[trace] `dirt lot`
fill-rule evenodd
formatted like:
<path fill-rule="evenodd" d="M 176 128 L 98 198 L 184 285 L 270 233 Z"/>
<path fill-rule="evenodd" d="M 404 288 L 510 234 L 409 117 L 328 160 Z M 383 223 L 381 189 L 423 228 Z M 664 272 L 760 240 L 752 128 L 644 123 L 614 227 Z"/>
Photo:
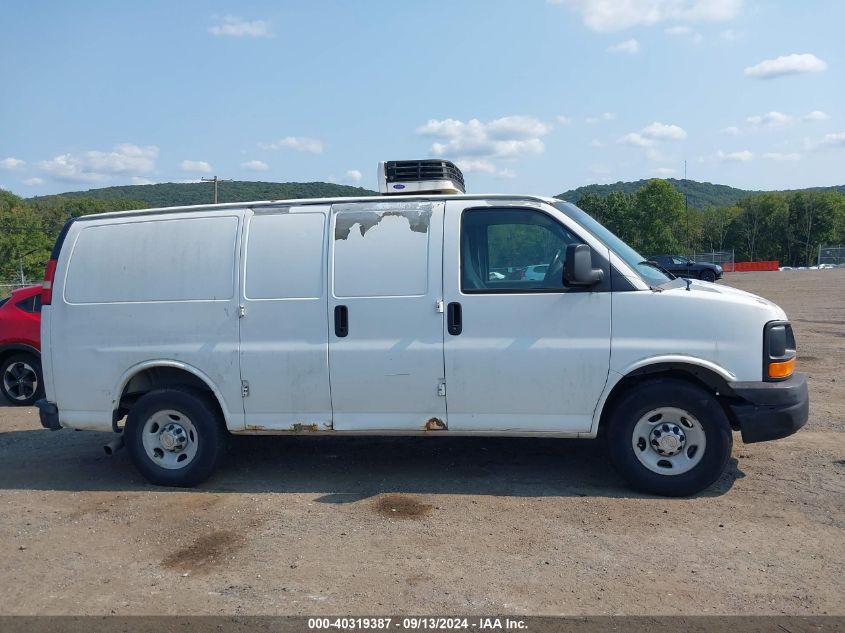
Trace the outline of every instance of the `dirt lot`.
<path fill-rule="evenodd" d="M 101 449 L 107 435 L 40 430 L 35 409 L 0 408 L 0 611 L 4 614 L 364 614 L 368 613 L 667 614 L 845 614 L 845 377 L 841 373 L 845 347 L 845 270 L 731 274 L 725 282 L 781 303 L 791 316 L 799 342 L 799 368 L 810 373 L 811 421 L 798 435 L 773 443 L 743 446 L 737 435 L 730 471 L 709 491 L 693 499 L 669 500 L 633 495 L 608 466 L 602 445 L 585 441 L 439 438 L 399 439 L 239 438 L 227 466 L 199 491 L 183 491 L 148 487 L 133 470 L 124 451 L 108 459 Z"/>

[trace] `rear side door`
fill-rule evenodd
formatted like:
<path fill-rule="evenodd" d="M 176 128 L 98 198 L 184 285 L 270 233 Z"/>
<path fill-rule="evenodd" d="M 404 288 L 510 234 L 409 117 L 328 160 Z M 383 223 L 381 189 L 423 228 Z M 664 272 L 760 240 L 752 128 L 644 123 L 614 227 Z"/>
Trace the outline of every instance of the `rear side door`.
<path fill-rule="evenodd" d="M 334 428 L 338 430 L 443 430 L 447 426 L 445 397 L 443 391 L 443 348 L 444 314 L 439 308 L 442 288 L 443 203 L 393 200 L 333 205 L 330 232 L 329 358 Z"/>
<path fill-rule="evenodd" d="M 590 431 L 593 413 L 609 374 L 611 311 L 609 252 L 597 241 L 564 224 L 565 218 L 557 212 L 524 206 L 494 206 L 473 201 L 454 200 L 446 202 L 444 254 L 444 293 L 448 316 L 444 350 L 449 426 L 451 431 L 493 431 L 574 433 Z M 567 244 L 589 242 L 595 254 L 593 265 L 605 269 L 605 282 L 591 289 L 563 288 L 562 263 Z M 496 276 L 497 269 L 546 269 L 546 276 Z"/>
<path fill-rule="evenodd" d="M 241 278 L 240 365 L 244 394 L 243 404 L 247 429 L 295 430 L 304 428 L 331 429 L 332 416 L 329 383 L 328 353 L 326 241 L 330 207 L 326 204 L 248 211 L 245 221 Z"/>

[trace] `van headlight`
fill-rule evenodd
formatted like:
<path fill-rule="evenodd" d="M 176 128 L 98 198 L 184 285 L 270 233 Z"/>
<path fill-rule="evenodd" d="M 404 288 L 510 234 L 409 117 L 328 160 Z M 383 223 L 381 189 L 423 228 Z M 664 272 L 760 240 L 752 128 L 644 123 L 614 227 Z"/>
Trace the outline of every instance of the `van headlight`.
<path fill-rule="evenodd" d="M 783 321 L 773 321 L 766 324 L 764 328 L 763 345 L 763 376 L 765 381 L 779 381 L 788 379 L 794 373 L 796 362 L 796 345 L 794 335 L 790 323 Z"/>

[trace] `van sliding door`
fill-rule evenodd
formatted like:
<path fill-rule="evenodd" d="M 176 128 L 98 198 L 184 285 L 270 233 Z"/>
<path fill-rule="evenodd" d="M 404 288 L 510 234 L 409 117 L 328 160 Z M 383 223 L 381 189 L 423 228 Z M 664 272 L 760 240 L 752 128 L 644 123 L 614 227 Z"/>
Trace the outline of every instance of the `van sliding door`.
<path fill-rule="evenodd" d="M 333 205 L 330 244 L 329 350 L 334 428 L 338 430 L 443 430 L 447 427 L 445 391 L 443 385 L 443 338 L 444 314 L 441 308 L 442 276 L 443 202 L 412 202 L 395 199 L 390 200 Z"/>
<path fill-rule="evenodd" d="M 265 210 L 247 214 L 241 279 L 240 360 L 246 430 L 326 430 L 331 428 L 331 409 L 328 366 L 326 240 L 329 212 L 328 204 Z"/>

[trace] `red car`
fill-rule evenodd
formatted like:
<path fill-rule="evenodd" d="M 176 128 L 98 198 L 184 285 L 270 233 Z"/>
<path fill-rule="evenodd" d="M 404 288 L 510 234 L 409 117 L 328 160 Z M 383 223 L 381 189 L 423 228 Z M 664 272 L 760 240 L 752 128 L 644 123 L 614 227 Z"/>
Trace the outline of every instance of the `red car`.
<path fill-rule="evenodd" d="M 0 300 L 0 393 L 14 405 L 31 405 L 44 394 L 40 357 L 41 286 L 30 286 L 12 292 L 11 297 Z"/>

